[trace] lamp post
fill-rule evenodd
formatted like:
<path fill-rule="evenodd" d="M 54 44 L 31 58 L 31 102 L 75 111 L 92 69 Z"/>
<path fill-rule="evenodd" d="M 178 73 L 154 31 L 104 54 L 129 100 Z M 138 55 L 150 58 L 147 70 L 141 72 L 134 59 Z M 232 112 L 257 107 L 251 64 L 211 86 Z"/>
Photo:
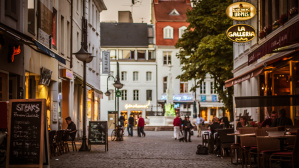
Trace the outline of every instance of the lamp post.
<path fill-rule="evenodd" d="M 76 53 L 73 53 L 76 57 L 79 60 L 83 62 L 83 133 L 82 144 L 79 150 L 80 151 L 89 151 L 89 149 L 86 142 L 86 64 L 91 62 L 92 61 L 94 56 L 91 56 L 91 53 L 89 53 L 85 50 L 87 50 L 87 22 L 85 18 L 85 1 L 83 1 L 83 6 L 82 25 L 82 39 L 81 46 L 80 50 Z"/>
<path fill-rule="evenodd" d="M 114 85 L 113 83 L 115 90 L 115 113 L 117 112 L 118 115 L 119 113 L 119 97 L 116 96 L 116 93 L 123 87 L 123 85 L 120 81 L 119 74 L 119 64 L 117 60 L 117 74 L 115 78 L 113 76 L 109 75 L 107 79 L 107 90 L 105 94 L 106 96 L 110 96 L 111 93 L 109 92 L 108 87 L 108 80 L 111 76 L 114 80 Z M 115 115 L 115 130 L 117 126 L 117 122 L 116 113 Z M 117 141 L 121 140 L 119 136 L 119 133 L 117 133 L 117 136 L 116 141 Z M 116 101 L 116 97 L 117 97 L 117 104 Z M 117 111 L 116 109 L 117 106 Z"/>

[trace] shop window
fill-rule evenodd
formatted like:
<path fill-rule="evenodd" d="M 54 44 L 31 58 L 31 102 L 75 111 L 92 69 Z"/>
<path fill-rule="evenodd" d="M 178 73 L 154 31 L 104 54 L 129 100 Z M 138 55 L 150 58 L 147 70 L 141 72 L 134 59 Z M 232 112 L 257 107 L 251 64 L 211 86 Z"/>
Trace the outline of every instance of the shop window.
<path fill-rule="evenodd" d="M 180 81 L 180 93 L 188 93 L 188 81 Z"/>
<path fill-rule="evenodd" d="M 17 7 L 18 5 L 17 0 L 5 0 L 5 15 L 8 16 L 13 19 L 17 21 L 18 20 L 17 17 Z"/>
<path fill-rule="evenodd" d="M 57 49 L 57 11 L 54 7 L 53 9 L 52 18 L 53 23 L 52 27 L 53 25 L 52 30 L 52 47 L 55 49 Z"/>
<path fill-rule="evenodd" d="M 116 58 L 116 50 L 110 50 L 110 58 L 111 60 L 115 60 Z"/>
<path fill-rule="evenodd" d="M 163 28 L 163 35 L 164 39 L 173 39 L 173 28 L 171 26 L 167 26 Z"/>
<path fill-rule="evenodd" d="M 133 81 L 138 81 L 138 73 L 139 72 L 135 71 L 133 73 Z"/>
<path fill-rule="evenodd" d="M 200 114 L 202 118 L 206 121 L 208 121 L 207 108 L 208 107 L 200 107 Z"/>
<path fill-rule="evenodd" d="M 171 64 L 171 55 L 172 53 L 168 51 L 164 51 L 163 54 L 163 65 L 166 65 Z"/>
<path fill-rule="evenodd" d="M 27 1 L 28 9 L 28 32 L 29 32 L 34 35 L 35 35 L 35 17 L 36 19 L 35 14 L 35 0 L 29 0 Z"/>
<path fill-rule="evenodd" d="M 183 26 L 179 28 L 179 38 L 182 38 L 182 36 L 187 28 L 186 26 Z"/>
<path fill-rule="evenodd" d="M 119 50 L 119 58 L 117 59 L 135 59 L 135 51 L 133 50 Z"/>
<path fill-rule="evenodd" d="M 146 81 L 151 81 L 152 79 L 152 72 L 146 72 Z"/>
<path fill-rule="evenodd" d="M 163 77 L 163 93 L 166 93 L 167 87 L 167 77 Z"/>
<path fill-rule="evenodd" d="M 200 94 L 206 94 L 206 82 L 202 82 L 201 86 L 200 87 Z"/>
<path fill-rule="evenodd" d="M 148 51 L 148 60 L 152 60 L 155 59 L 155 52 L 153 50 L 149 50 L 151 51 Z"/>
<path fill-rule="evenodd" d="M 152 101 L 152 90 L 146 90 L 146 100 L 148 101 Z"/>
<path fill-rule="evenodd" d="M 139 90 L 133 90 L 133 99 L 134 101 L 138 101 L 139 99 Z"/>
<path fill-rule="evenodd" d="M 121 96 L 122 101 L 123 100 L 127 100 L 127 90 L 122 90 L 121 93 L 122 91 Z"/>
<path fill-rule="evenodd" d="M 138 59 L 145 59 L 146 57 L 146 50 L 137 50 L 137 55 Z"/>
<path fill-rule="evenodd" d="M 127 79 L 127 72 L 126 71 L 122 71 L 121 74 L 121 79 L 122 81 L 126 81 Z"/>

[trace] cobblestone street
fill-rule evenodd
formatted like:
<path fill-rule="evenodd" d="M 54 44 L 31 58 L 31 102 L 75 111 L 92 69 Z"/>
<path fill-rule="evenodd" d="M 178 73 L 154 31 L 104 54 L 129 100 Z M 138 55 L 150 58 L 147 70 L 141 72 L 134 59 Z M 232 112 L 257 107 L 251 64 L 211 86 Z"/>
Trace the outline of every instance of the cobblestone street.
<path fill-rule="evenodd" d="M 124 141 L 119 142 L 111 141 L 109 136 L 109 151 L 105 153 L 105 147 L 93 145 L 90 152 L 69 152 L 69 153 L 54 157 L 51 160 L 51 167 L 103 167 L 103 168 L 110 167 L 149 167 L 153 168 L 160 167 L 184 167 L 188 168 L 195 167 L 203 167 L 207 168 L 211 167 L 216 168 L 222 168 L 237 167 L 230 163 L 230 158 L 226 157 L 222 159 L 213 155 L 196 155 L 196 148 L 199 143 L 201 143 L 201 138 L 192 135 L 192 143 L 181 142 L 173 139 L 173 131 L 146 131 L 146 137 L 136 137 L 137 133 L 134 129 L 134 137 L 128 137 L 126 131 Z M 80 144 L 77 144 L 79 149 Z"/>

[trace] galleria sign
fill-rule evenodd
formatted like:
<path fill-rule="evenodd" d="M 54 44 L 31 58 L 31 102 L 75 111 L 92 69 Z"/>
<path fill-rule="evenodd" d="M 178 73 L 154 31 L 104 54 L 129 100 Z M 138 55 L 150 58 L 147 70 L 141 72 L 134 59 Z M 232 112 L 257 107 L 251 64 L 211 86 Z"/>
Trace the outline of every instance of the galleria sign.
<path fill-rule="evenodd" d="M 237 24 L 232 26 L 227 30 L 226 34 L 229 39 L 235 42 L 246 42 L 250 41 L 255 37 L 256 33 L 255 29 L 252 27 L 248 25 L 244 24 Z"/>
<path fill-rule="evenodd" d="M 232 19 L 235 20 L 239 21 L 243 21 L 251 19 L 256 15 L 256 10 L 255 6 L 249 3 L 245 2 L 236 2 L 227 7 L 226 12 L 227 16 Z"/>

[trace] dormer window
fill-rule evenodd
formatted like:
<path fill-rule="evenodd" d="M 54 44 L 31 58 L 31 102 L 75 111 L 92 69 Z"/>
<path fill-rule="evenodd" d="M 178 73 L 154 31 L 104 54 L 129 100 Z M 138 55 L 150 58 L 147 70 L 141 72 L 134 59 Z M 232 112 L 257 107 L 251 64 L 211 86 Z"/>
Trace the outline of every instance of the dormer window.
<path fill-rule="evenodd" d="M 167 26 L 163 28 L 163 35 L 164 39 L 173 39 L 173 28 L 169 26 Z"/>
<path fill-rule="evenodd" d="M 180 13 L 175 9 L 174 9 L 168 14 L 171 15 L 180 15 Z"/>

